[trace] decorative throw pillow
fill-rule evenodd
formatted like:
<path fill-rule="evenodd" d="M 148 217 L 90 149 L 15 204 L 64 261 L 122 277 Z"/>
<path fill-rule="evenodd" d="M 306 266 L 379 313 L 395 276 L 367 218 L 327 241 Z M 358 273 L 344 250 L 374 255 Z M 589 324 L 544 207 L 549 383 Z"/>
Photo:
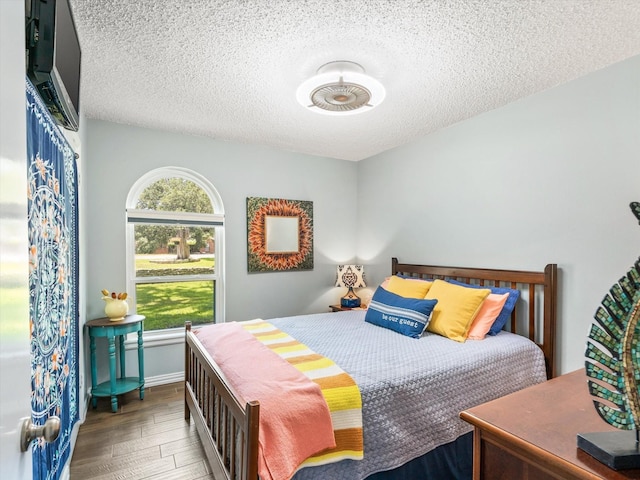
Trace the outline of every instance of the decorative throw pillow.
<path fill-rule="evenodd" d="M 419 338 L 428 324 L 434 307 L 437 303 L 437 300 L 430 300 L 407 298 L 397 295 L 380 287 L 378 287 L 371 300 L 365 317 L 365 321 L 372 324 L 393 330 L 404 335 L 414 338 Z"/>
<path fill-rule="evenodd" d="M 389 278 L 389 282 L 385 288 L 390 292 L 403 297 L 408 298 L 424 299 L 426 294 L 431 286 L 433 282 L 417 279 L 412 279 L 404 278 L 394 275 Z"/>
<path fill-rule="evenodd" d="M 500 295 L 492 293 L 488 295 L 482 304 L 477 314 L 470 327 L 467 339 L 480 340 L 484 339 L 490 328 L 498 316 L 509 296 L 507 293 Z"/>
<path fill-rule="evenodd" d="M 477 285 L 460 282 L 453 280 L 449 280 L 449 282 L 455 285 L 479 289 L 489 288 L 493 294 L 501 294 L 508 293 L 509 296 L 497 318 L 489 330 L 488 335 L 495 335 L 501 331 L 509 319 L 520 295 L 520 291 L 518 290 L 502 287 L 485 287 Z"/>
<path fill-rule="evenodd" d="M 427 328 L 431 332 L 438 334 L 459 342 L 465 342 L 470 326 L 486 297 L 492 292 L 488 289 L 470 289 L 437 279 L 433 284 L 426 295 L 426 299 L 437 299 L 438 302 L 434 309 L 431 320 Z"/>

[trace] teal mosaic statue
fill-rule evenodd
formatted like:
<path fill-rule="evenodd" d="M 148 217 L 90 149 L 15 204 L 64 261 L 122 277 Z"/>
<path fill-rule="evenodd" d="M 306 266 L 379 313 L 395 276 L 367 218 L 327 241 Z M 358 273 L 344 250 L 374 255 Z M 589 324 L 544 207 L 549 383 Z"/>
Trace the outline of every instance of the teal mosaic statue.
<path fill-rule="evenodd" d="M 626 274 L 614 285 L 603 299 L 594 316 L 596 322 L 592 325 L 587 343 L 585 367 L 588 380 L 588 387 L 598 414 L 608 423 L 621 430 L 632 431 L 631 442 L 628 435 L 616 435 L 616 431 L 599 434 L 579 434 L 578 439 L 578 446 L 614 469 L 640 468 L 640 276 L 640 256 Z M 634 202 L 629 206 L 640 223 L 640 202 Z"/>

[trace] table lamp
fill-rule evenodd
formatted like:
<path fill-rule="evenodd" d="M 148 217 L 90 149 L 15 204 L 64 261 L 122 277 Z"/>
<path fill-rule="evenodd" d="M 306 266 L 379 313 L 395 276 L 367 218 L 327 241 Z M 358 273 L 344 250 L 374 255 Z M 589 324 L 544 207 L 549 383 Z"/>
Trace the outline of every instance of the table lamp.
<path fill-rule="evenodd" d="M 338 265 L 337 268 L 336 287 L 347 287 L 348 291 L 345 296 L 341 298 L 341 306 L 345 308 L 356 308 L 361 306 L 361 300 L 354 292 L 353 288 L 362 288 L 366 287 L 364 279 L 364 270 L 362 265 Z"/>

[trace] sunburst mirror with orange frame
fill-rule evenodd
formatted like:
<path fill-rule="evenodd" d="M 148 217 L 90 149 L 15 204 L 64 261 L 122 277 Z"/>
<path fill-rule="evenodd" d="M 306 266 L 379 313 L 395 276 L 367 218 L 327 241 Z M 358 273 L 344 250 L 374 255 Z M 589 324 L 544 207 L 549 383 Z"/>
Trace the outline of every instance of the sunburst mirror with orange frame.
<path fill-rule="evenodd" d="M 308 201 L 258 197 L 247 197 L 248 263 L 248 273 L 282 271 L 313 270 L 313 202 Z"/>

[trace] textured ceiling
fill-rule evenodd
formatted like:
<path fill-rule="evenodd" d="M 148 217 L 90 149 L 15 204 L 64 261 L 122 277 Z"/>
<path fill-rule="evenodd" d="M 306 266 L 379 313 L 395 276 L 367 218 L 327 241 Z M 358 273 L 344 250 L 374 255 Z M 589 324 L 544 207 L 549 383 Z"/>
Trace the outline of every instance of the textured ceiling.
<path fill-rule="evenodd" d="M 70 0 L 82 49 L 81 105 L 87 118 L 213 137 L 221 140 L 264 145 L 297 152 L 357 161 L 403 144 L 457 122 L 571 80 L 640 53 L 640 0 L 198 0 Z M 312 113 L 296 102 L 296 88 L 324 63 L 346 59 L 360 64 L 386 87 L 386 100 L 375 109 L 356 115 L 340 117 Z"/>

